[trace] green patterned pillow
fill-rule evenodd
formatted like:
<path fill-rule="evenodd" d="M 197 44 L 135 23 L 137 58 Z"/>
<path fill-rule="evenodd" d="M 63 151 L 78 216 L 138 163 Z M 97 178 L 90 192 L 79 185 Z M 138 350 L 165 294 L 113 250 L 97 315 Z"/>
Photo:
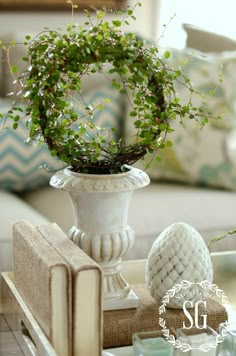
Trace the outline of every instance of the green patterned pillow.
<path fill-rule="evenodd" d="M 212 55 L 206 55 L 202 53 L 194 53 L 187 50 L 170 50 L 172 54 L 171 64 L 176 68 L 181 65 L 184 69 L 186 74 L 196 86 L 207 97 L 207 106 L 214 116 L 223 113 L 223 120 L 212 119 L 209 124 L 202 129 L 189 121 L 184 127 L 175 122 L 173 126 L 175 131 L 169 135 L 169 139 L 175 144 L 171 147 L 167 147 L 163 150 L 159 150 L 158 154 L 163 160 L 157 163 L 154 158 L 150 167 L 147 171 L 153 181 L 155 179 L 203 185 L 220 188 L 236 190 L 236 161 L 234 157 L 236 156 L 236 139 L 235 135 L 236 123 L 236 90 L 235 86 L 236 56 L 235 52 Z M 179 85 L 178 89 L 181 100 L 189 100 L 183 87 Z M 215 88 L 217 88 L 214 96 L 209 97 L 209 91 Z M 200 105 L 202 98 L 196 97 L 193 102 Z M 219 83 L 219 76 L 222 72 L 223 81 Z M 150 156 L 146 158 L 147 163 L 152 157 Z"/>
<path fill-rule="evenodd" d="M 236 131 L 230 131 L 212 127 L 206 125 L 202 130 L 197 127 L 187 128 L 179 128 L 169 136 L 175 144 L 171 147 L 167 147 L 159 152 L 163 161 L 154 164 L 147 170 L 152 180 L 156 179 L 208 186 L 227 189 L 236 190 L 236 164 L 235 160 L 236 154 Z"/>
<path fill-rule="evenodd" d="M 23 122 L 18 129 L 14 130 L 10 128 L 2 131 L 0 135 L 0 188 L 19 192 L 34 189 L 48 184 L 51 176 L 56 170 L 63 168 L 63 163 L 52 157 L 46 145 L 39 146 L 37 145 L 27 145 L 24 141 L 26 140 L 28 132 Z M 88 105 L 99 103 L 106 98 L 110 98 L 110 102 L 106 104 L 103 110 L 96 111 L 94 118 L 97 125 L 116 128 L 116 134 L 119 135 L 121 130 L 123 109 L 122 102 L 122 97 L 119 92 L 114 90 L 108 85 L 105 85 L 89 91 L 84 95 L 84 99 Z M 5 112 L 10 105 L 9 100 L 3 99 L 0 103 L 0 111 Z M 43 168 L 41 166 L 47 166 L 50 172 Z"/>
<path fill-rule="evenodd" d="M 236 127 L 235 112 L 236 95 L 234 74 L 236 67 L 236 51 L 217 53 L 213 54 L 209 53 L 208 54 L 196 51 L 185 49 L 182 50 L 170 49 L 171 54 L 172 54 L 169 60 L 170 65 L 177 69 L 180 65 L 184 69 L 184 73 L 192 82 L 195 87 L 203 96 L 203 98 L 194 94 L 193 98 L 193 103 L 196 105 L 200 105 L 204 99 L 207 104 L 207 109 L 212 112 L 213 116 L 222 115 L 224 119 L 220 120 L 211 120 L 211 126 L 214 127 L 228 129 Z M 189 100 L 184 86 L 179 84 L 177 88 L 181 100 Z M 214 96 L 210 94 L 212 90 L 215 90 Z"/>

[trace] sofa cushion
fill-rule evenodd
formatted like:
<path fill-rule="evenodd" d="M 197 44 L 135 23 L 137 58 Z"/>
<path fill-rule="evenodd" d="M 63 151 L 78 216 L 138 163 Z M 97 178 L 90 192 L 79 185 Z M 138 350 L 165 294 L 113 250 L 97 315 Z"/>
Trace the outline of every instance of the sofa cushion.
<path fill-rule="evenodd" d="M 183 120 L 183 126 L 177 120 L 171 124 L 175 131 L 167 136 L 175 145 L 158 151 L 157 155 L 161 157 L 161 162 L 157 163 L 152 155 L 146 156 L 146 162 L 152 161 L 150 168 L 147 171 L 152 179 L 160 180 L 175 181 L 192 184 L 196 184 L 227 189 L 236 190 L 236 166 L 234 157 L 236 152 L 236 138 L 234 134 L 236 123 L 236 92 L 234 82 L 235 80 L 234 73 L 236 69 L 236 52 L 226 52 L 222 54 L 208 55 L 207 56 L 197 52 L 193 53 L 188 50 L 179 50 L 171 49 L 172 57 L 170 60 L 170 65 L 175 68 L 184 67 L 184 73 L 189 77 L 196 87 L 203 95 L 207 105 L 207 110 L 211 111 L 213 116 L 222 115 L 222 119 L 209 119 L 209 122 L 203 129 L 194 122 L 190 120 Z M 183 103 L 189 100 L 189 96 L 184 86 L 178 84 L 177 88 L 179 98 Z M 200 106 L 203 98 L 195 95 L 192 100 L 195 105 Z M 132 137 L 133 128 L 128 122 L 127 126 L 126 137 Z M 215 95 L 210 95 L 210 91 L 215 89 Z M 143 160 L 138 164 L 139 168 L 143 166 Z M 218 80 L 221 74 L 223 78 L 222 82 Z"/>
<path fill-rule="evenodd" d="M 200 51 L 210 53 L 208 52 L 236 51 L 236 41 L 232 39 L 222 35 L 207 31 L 196 26 L 189 24 L 184 23 L 183 27 L 187 35 L 186 40 L 186 47 L 196 49 Z"/>
<path fill-rule="evenodd" d="M 51 187 L 52 186 L 46 186 L 39 189 L 34 190 L 30 192 L 25 192 L 21 194 L 22 199 L 40 213 L 47 217 L 50 221 L 55 222 L 62 228 L 66 234 L 72 226 L 74 222 L 73 217 L 73 212 L 71 203 L 70 198 L 68 193 Z"/>
<path fill-rule="evenodd" d="M 0 219 L 0 272 L 13 270 L 12 257 L 12 227 L 15 222 L 19 220 L 27 220 L 36 225 L 40 224 L 44 224 L 48 222 L 48 219 L 34 209 L 21 199 L 15 195 L 7 192 L 0 190 L 0 212 L 1 210 Z M 0 277 L 0 285 L 1 283 L 1 275 Z"/>
<path fill-rule="evenodd" d="M 153 183 L 145 188 L 135 191 L 130 204 L 128 223 L 134 229 L 136 238 L 134 247 L 130 253 L 124 258 L 129 259 L 146 258 L 154 240 L 167 226 L 180 221 L 190 224 L 200 232 L 207 242 L 212 238 L 231 229 L 236 227 L 235 217 L 236 205 L 235 193 L 227 191 L 190 187 L 176 184 L 157 183 Z M 46 187 L 39 190 L 23 194 L 25 201 L 47 217 L 51 221 L 56 222 L 67 233 L 73 224 L 73 211 L 70 199 L 68 193 L 51 187 Z M 212 251 L 231 250 L 236 249 L 236 235 L 217 243 L 212 246 Z"/>

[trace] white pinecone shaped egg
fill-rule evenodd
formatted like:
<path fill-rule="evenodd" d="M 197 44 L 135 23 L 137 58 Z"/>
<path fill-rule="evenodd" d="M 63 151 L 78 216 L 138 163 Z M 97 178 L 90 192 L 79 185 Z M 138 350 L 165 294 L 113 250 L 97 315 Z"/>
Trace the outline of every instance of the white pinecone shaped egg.
<path fill-rule="evenodd" d="M 204 240 L 197 230 L 188 224 L 181 222 L 173 224 L 165 229 L 157 238 L 154 242 L 148 256 L 146 271 L 146 280 L 147 286 L 152 296 L 159 302 L 170 288 L 184 280 L 195 283 L 207 280 L 212 283 L 213 277 L 213 270 L 212 263 L 209 251 Z M 173 298 L 167 306 L 171 308 L 182 308 L 183 304 L 183 300 Z M 195 301 L 194 297 L 192 294 L 192 301 Z"/>

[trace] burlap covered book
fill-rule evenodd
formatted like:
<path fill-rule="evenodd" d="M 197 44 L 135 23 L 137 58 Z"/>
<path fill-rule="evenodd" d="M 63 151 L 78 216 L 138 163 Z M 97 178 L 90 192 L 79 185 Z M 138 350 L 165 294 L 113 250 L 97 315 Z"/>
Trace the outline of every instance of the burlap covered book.
<path fill-rule="evenodd" d="M 51 223 L 44 225 L 38 226 L 37 230 L 42 236 L 65 260 L 71 268 L 72 276 L 72 342 L 73 356 L 99 356 L 102 352 L 102 325 L 103 321 L 102 302 L 102 271 L 99 265 L 94 261 L 69 239 L 55 223 Z"/>
<path fill-rule="evenodd" d="M 71 341 L 71 276 L 70 267 L 60 255 L 42 237 L 31 224 L 25 221 L 19 221 L 13 225 L 13 254 L 14 268 L 15 284 L 19 292 L 43 331 L 50 341 L 59 356 L 68 356 L 72 354 Z"/>
<path fill-rule="evenodd" d="M 104 333 L 103 347 L 106 348 L 116 347 L 132 345 L 132 336 L 134 332 L 161 330 L 159 323 L 159 304 L 152 298 L 145 284 L 138 285 L 133 285 L 132 288 L 139 298 L 139 305 L 137 309 L 120 310 L 104 311 L 104 326 L 103 335 Z M 207 310 L 203 312 L 207 314 L 207 325 L 216 330 L 220 323 L 225 322 L 228 318 L 225 308 L 214 300 L 207 301 Z M 175 330 L 183 327 L 183 322 L 190 323 L 182 310 L 178 309 L 166 309 L 164 317 L 166 321 L 166 326 L 170 329 Z M 194 309 L 188 309 L 193 318 L 194 320 Z M 199 306 L 199 315 L 202 314 L 201 306 Z"/>

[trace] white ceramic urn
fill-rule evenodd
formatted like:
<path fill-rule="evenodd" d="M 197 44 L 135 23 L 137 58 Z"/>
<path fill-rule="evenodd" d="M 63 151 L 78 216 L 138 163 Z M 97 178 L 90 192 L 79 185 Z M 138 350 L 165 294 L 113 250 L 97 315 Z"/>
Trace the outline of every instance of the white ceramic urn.
<path fill-rule="evenodd" d="M 128 213 L 130 201 L 133 193 L 136 189 L 144 187 L 150 183 L 150 179 L 146 173 L 139 169 L 127 166 L 127 171 L 119 174 L 101 175 L 73 173 L 69 168 L 57 172 L 52 178 L 50 182 L 51 186 L 67 191 L 69 194 L 73 205 L 75 225 L 71 229 L 69 233 L 69 237 L 94 260 L 102 266 L 104 275 L 104 283 L 103 287 L 104 301 L 104 310 L 131 308 L 137 306 L 138 300 L 121 274 L 121 258 L 132 248 L 135 237 L 132 229 L 128 224 Z"/>

